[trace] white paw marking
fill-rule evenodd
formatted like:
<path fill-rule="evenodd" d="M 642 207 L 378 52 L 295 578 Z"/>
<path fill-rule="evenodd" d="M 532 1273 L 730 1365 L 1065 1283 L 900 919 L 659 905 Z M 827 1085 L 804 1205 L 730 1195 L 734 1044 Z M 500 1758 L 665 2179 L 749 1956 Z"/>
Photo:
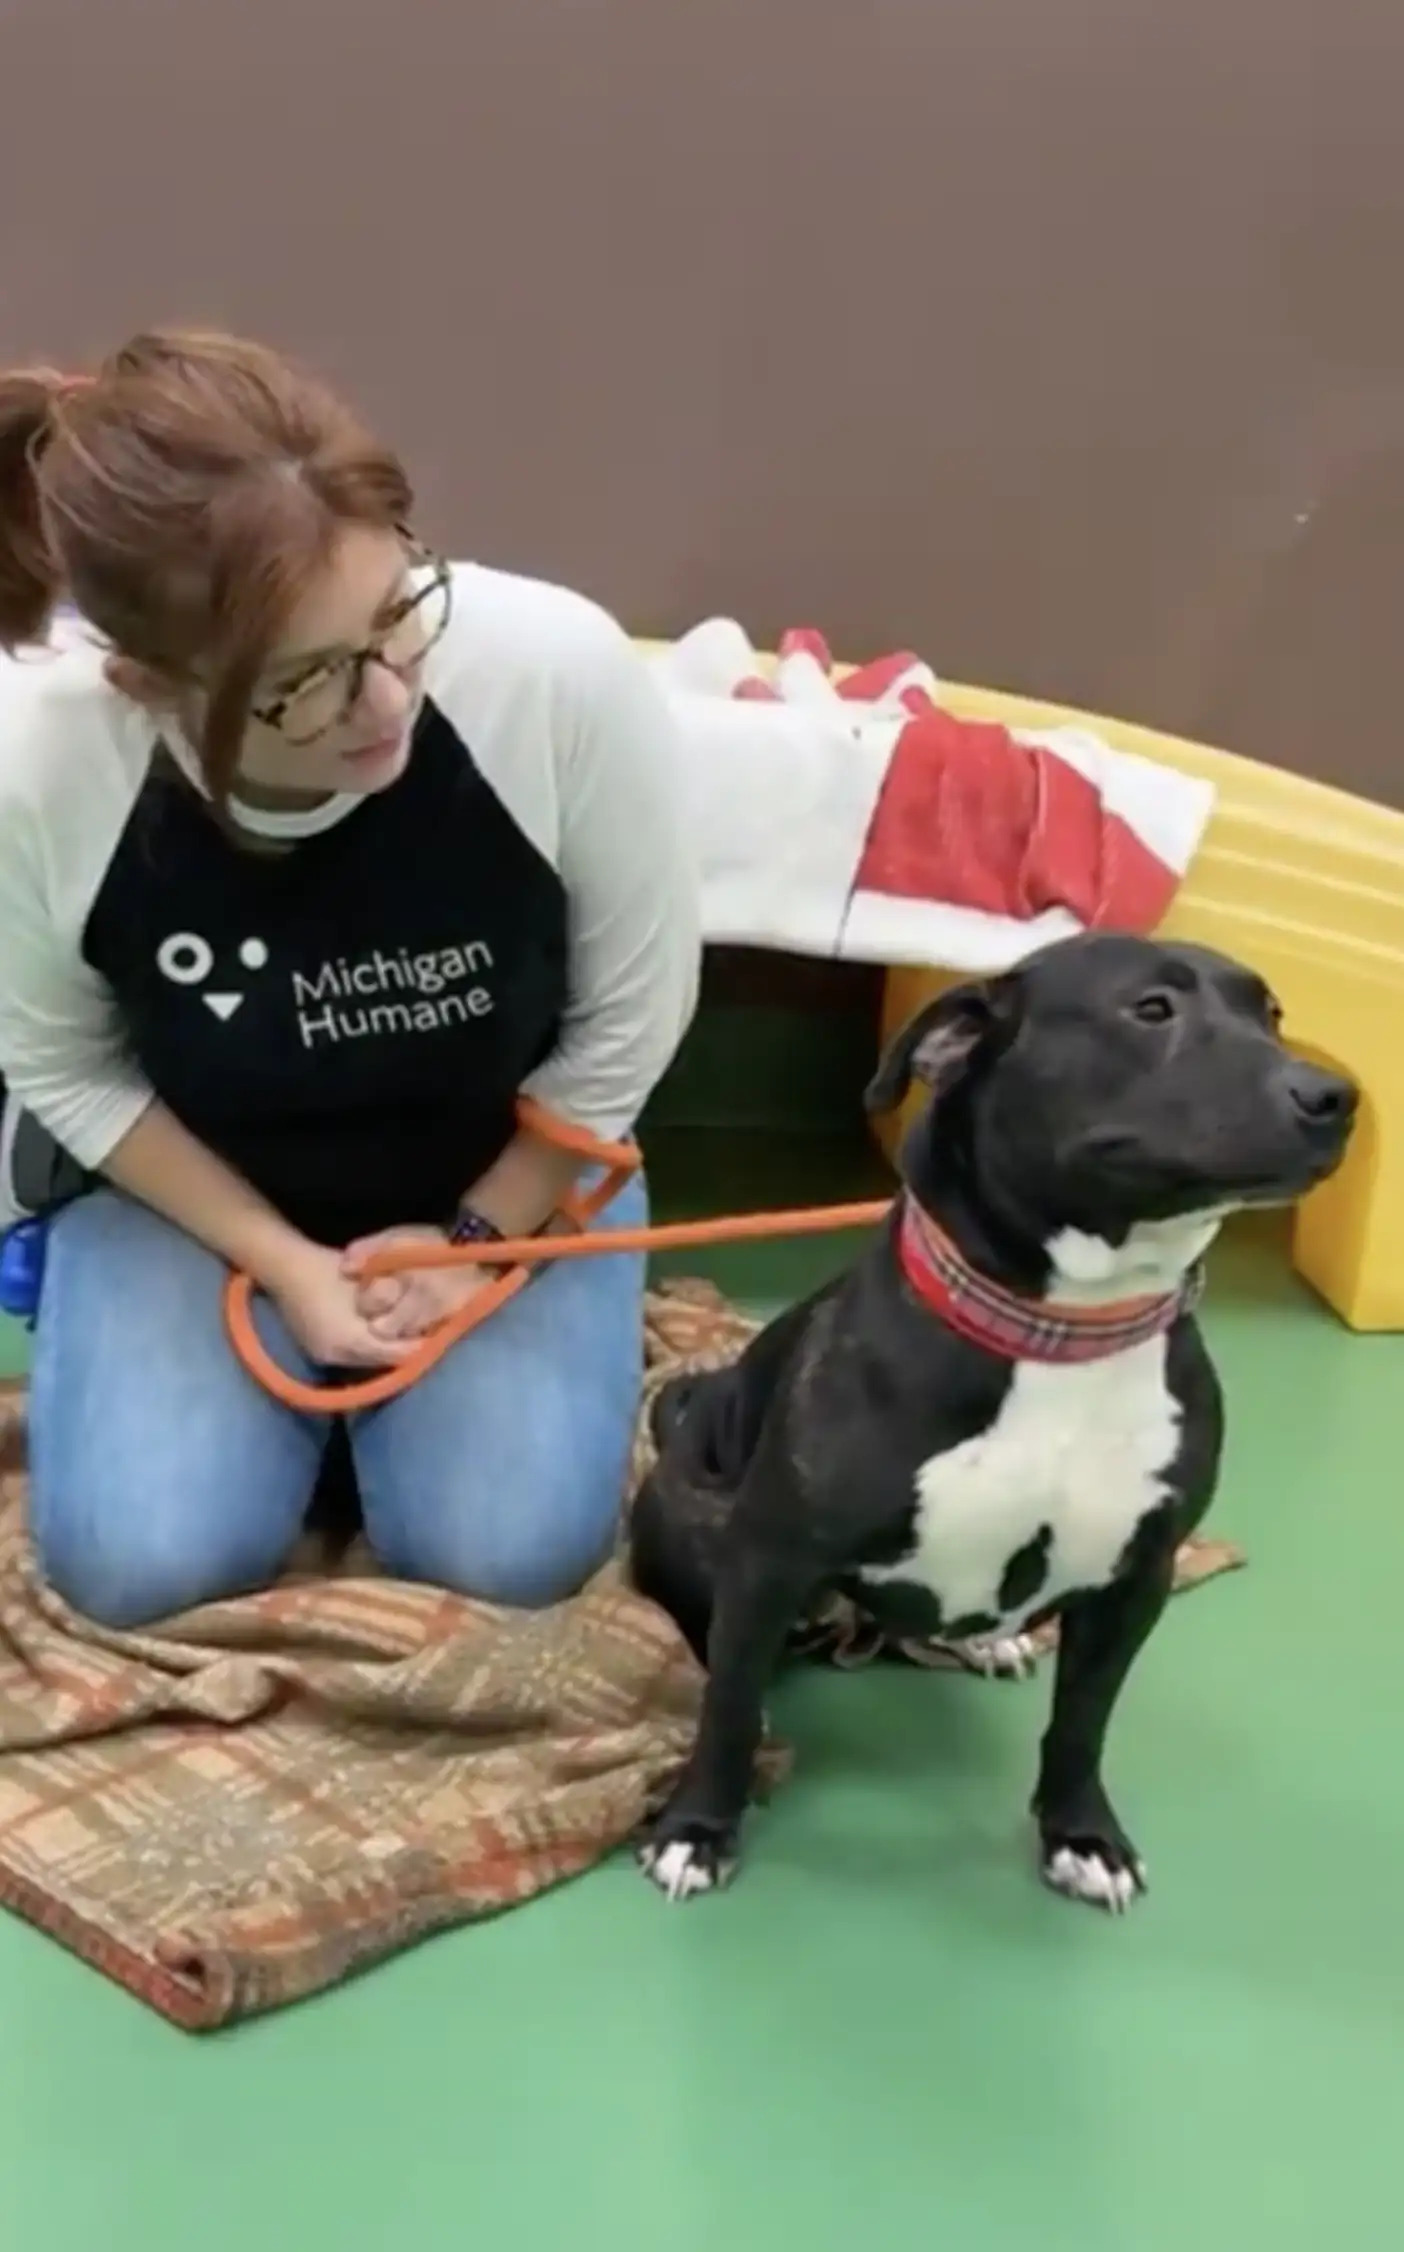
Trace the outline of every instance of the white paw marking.
<path fill-rule="evenodd" d="M 1145 1867 L 1138 1862 L 1135 1869 L 1113 1869 L 1097 1855 L 1080 1855 L 1067 1846 L 1058 1850 L 1043 1868 L 1044 1881 L 1053 1889 L 1072 1899 L 1102 1908 L 1113 1914 L 1123 1914 L 1132 1905 L 1146 1881 Z"/>
<path fill-rule="evenodd" d="M 958 1645 L 966 1660 L 982 1673 L 992 1678 L 1025 1679 L 1034 1672 L 1037 1660 L 1037 1649 L 1033 1638 L 1023 1633 L 1006 1636 L 978 1637 Z"/>
<path fill-rule="evenodd" d="M 660 1847 L 646 1845 L 640 1855 L 641 1864 L 651 1881 L 672 1902 L 677 1903 L 716 1889 L 728 1880 L 735 1864 L 722 1863 L 716 1874 L 699 1855 L 697 1849 L 687 1841 L 679 1840 Z"/>

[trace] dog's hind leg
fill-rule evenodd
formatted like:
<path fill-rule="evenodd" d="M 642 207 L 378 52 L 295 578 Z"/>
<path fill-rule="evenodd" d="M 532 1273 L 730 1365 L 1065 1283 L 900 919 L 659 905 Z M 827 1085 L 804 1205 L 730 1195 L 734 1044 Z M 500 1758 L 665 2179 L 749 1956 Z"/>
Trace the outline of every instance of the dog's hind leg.
<path fill-rule="evenodd" d="M 814 1589 L 815 1577 L 797 1566 L 795 1557 L 728 1542 L 724 1567 L 719 1574 L 707 1651 L 709 1671 L 698 1732 L 687 1767 L 640 1848 L 640 1861 L 651 1879 L 672 1900 L 682 1900 L 724 1884 L 734 1872 L 739 1856 L 739 1834 L 751 1791 L 755 1760 L 764 1728 L 764 1698 L 780 1662 L 788 1634 Z"/>
<path fill-rule="evenodd" d="M 684 1485 L 664 1462 L 646 1477 L 634 1501 L 629 1524 L 629 1572 L 635 1588 L 671 1616 L 700 1662 L 706 1666 L 717 1559 L 732 1503 L 730 1494 Z"/>
<path fill-rule="evenodd" d="M 649 1422 L 658 1460 L 641 1485 L 631 1511 L 628 1539 L 631 1578 L 639 1591 L 667 1611 L 705 1666 L 721 1546 L 763 1422 L 763 1397 L 737 1364 L 727 1368 L 679 1376 L 663 1386 L 653 1404 Z"/>

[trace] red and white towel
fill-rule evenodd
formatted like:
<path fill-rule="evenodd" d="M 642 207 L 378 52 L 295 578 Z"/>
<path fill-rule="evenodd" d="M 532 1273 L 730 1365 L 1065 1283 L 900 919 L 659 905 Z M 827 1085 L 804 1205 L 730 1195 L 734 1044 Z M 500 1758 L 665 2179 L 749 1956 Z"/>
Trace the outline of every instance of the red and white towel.
<path fill-rule="evenodd" d="M 1213 786 L 1112 747 L 1083 727 L 1015 731 L 954 716 L 939 706 L 937 679 L 926 664 L 906 652 L 880 659 L 837 682 L 823 637 L 808 630 L 787 634 L 772 678 L 736 622 L 714 618 L 654 658 L 682 733 L 686 790 L 702 867 L 704 922 L 708 940 L 859 960 L 981 970 L 1004 968 L 1040 945 L 1091 926 L 1148 932 L 1162 919 L 1199 845 L 1212 808 Z"/>

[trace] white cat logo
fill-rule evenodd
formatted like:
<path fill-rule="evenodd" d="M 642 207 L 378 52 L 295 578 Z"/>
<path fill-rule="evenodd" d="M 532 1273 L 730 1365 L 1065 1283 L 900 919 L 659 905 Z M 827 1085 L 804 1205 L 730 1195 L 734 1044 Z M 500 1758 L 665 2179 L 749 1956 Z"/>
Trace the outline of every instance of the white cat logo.
<path fill-rule="evenodd" d="M 169 935 L 157 949 L 157 965 L 164 977 L 174 984 L 193 988 L 204 984 L 216 965 L 214 953 L 208 941 L 196 932 L 184 931 Z M 241 990 L 213 990 L 201 994 L 204 1004 L 219 1021 L 228 1023 L 242 1004 L 246 994 Z M 239 945 L 238 960 L 247 971 L 256 972 L 267 966 L 270 950 L 264 940 L 253 935 Z"/>

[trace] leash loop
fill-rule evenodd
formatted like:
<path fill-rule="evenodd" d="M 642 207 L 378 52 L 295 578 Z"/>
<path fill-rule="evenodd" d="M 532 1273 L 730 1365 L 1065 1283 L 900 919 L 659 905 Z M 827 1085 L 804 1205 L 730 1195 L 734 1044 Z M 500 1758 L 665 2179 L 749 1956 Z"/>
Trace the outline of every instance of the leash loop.
<path fill-rule="evenodd" d="M 523 1289 L 537 1267 L 556 1260 L 825 1233 L 875 1225 L 891 1211 L 891 1199 L 587 1233 L 640 1167 L 641 1155 L 636 1144 L 604 1141 L 524 1097 L 518 1104 L 518 1123 L 524 1130 L 603 1168 L 601 1179 L 587 1191 L 564 1197 L 557 1218 L 567 1226 L 537 1236 L 488 1243 L 414 1244 L 375 1253 L 365 1263 L 366 1278 L 409 1271 L 489 1264 L 504 1271 L 430 1331 L 405 1359 L 366 1378 L 342 1384 L 313 1385 L 291 1375 L 267 1351 L 252 1319 L 256 1284 L 246 1273 L 231 1273 L 224 1291 L 224 1318 L 231 1345 L 248 1373 L 282 1404 L 305 1413 L 350 1414 L 380 1405 L 403 1393 L 457 1344 Z"/>

